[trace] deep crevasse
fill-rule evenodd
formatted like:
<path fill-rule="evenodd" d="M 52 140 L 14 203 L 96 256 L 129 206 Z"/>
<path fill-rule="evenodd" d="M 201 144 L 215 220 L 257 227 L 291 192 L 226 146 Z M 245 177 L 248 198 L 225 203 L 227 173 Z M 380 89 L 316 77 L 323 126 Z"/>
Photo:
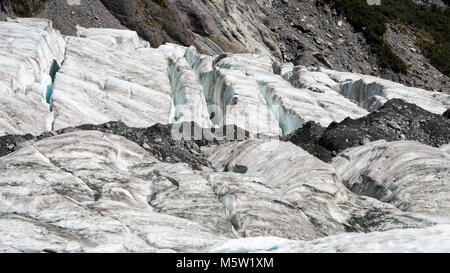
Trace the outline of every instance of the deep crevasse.
<path fill-rule="evenodd" d="M 174 104 L 174 122 L 193 121 L 204 128 L 208 128 L 212 126 L 208 113 L 208 109 L 201 84 L 197 81 L 196 76 L 184 57 L 169 56 L 168 58 L 169 74 L 169 79 L 171 83 L 172 96 Z"/>
<path fill-rule="evenodd" d="M 278 119 L 284 135 L 286 135 L 301 127 L 305 123 L 309 121 L 314 121 L 326 127 L 333 121 L 341 121 L 348 117 L 354 118 L 364 116 L 367 112 L 354 103 L 335 92 L 331 90 L 325 93 L 320 93 L 312 91 L 302 87 L 298 88 L 293 86 L 280 75 L 272 73 L 256 73 L 252 76 L 257 80 L 261 92 L 264 96 L 267 103 L 272 109 L 273 113 Z M 286 71 L 283 71 L 283 76 L 287 77 Z"/>
<path fill-rule="evenodd" d="M 49 75 L 50 75 L 51 81 L 52 82 L 47 85 L 46 100 L 47 104 L 51 105 L 50 106 L 49 110 L 51 111 L 49 112 L 53 112 L 53 102 L 52 98 L 54 85 L 56 75 L 60 68 L 60 66 L 56 60 L 52 60 L 54 61 L 52 62 Z"/>
<path fill-rule="evenodd" d="M 276 119 L 277 119 L 283 135 L 287 135 L 294 131 L 303 126 L 303 122 L 301 118 L 296 114 L 292 111 L 287 109 L 283 106 L 282 99 L 276 95 L 275 90 L 266 83 L 262 81 L 258 82 L 260 91 L 264 97 L 268 105 L 271 109 Z"/>

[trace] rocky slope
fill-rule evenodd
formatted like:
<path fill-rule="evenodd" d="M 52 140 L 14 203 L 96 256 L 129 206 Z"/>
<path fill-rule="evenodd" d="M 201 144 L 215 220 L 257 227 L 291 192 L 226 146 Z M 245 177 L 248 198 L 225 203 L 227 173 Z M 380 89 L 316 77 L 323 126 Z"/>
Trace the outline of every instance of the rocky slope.
<path fill-rule="evenodd" d="M 415 88 L 361 74 L 279 63 L 269 56 L 246 53 L 209 55 L 200 53 L 193 47 L 170 44 L 153 47 L 129 30 L 77 28 L 77 36 L 62 36 L 47 19 L 16 19 L 0 23 L 0 206 L 0 252 L 143 252 L 254 251 L 444 251 L 448 250 L 449 202 L 449 95 Z"/>

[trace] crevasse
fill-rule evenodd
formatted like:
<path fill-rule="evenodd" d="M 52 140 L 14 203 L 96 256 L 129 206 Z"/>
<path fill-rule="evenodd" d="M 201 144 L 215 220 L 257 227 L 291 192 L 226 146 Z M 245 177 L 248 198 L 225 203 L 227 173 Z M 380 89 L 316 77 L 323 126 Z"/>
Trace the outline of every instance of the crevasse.
<path fill-rule="evenodd" d="M 197 54 L 195 48 L 190 47 L 184 56 L 195 73 L 198 80 L 201 84 L 208 107 L 209 114 L 212 121 L 217 126 L 233 124 L 250 132 L 271 137 L 280 135 L 281 131 L 276 120 L 259 91 L 256 79 L 250 74 L 240 67 L 236 68 L 233 63 L 239 63 L 240 59 L 229 59 L 227 55 L 219 55 L 214 57 Z M 245 59 L 248 56 L 241 56 Z"/>
<path fill-rule="evenodd" d="M 205 128 L 211 127 L 211 122 L 209 116 L 207 104 L 205 99 L 202 85 L 198 81 L 194 72 L 184 57 L 174 56 L 170 56 L 168 60 L 169 79 L 171 86 L 171 93 L 174 105 L 173 118 L 175 122 L 192 121 Z"/>
<path fill-rule="evenodd" d="M 379 108 L 387 99 L 384 90 L 383 86 L 376 82 L 367 83 L 362 79 L 355 81 L 351 81 L 345 82 L 339 85 L 338 92 L 345 97 L 352 100 L 357 102 L 360 107 L 364 108 L 369 111 L 372 112 Z"/>
<path fill-rule="evenodd" d="M 186 94 L 185 89 L 183 85 L 182 79 L 183 73 L 176 67 L 176 61 L 171 58 L 168 59 L 169 71 L 169 78 L 171 85 L 171 92 L 175 108 L 174 120 L 178 122 L 183 115 L 183 109 L 186 103 Z"/>
<path fill-rule="evenodd" d="M 226 105 L 231 104 L 234 94 L 232 86 L 226 86 L 224 77 L 222 77 L 216 73 L 213 67 L 213 57 L 204 55 L 197 54 L 195 48 L 191 47 L 186 51 L 185 58 L 193 70 L 197 78 L 201 83 L 208 108 L 209 114 L 212 122 L 217 125 L 223 125 L 223 119 L 226 114 Z M 220 88 L 220 92 L 215 92 Z M 220 106 L 220 109 L 215 108 Z"/>
<path fill-rule="evenodd" d="M 264 97 L 268 106 L 271 108 L 272 112 L 277 120 L 282 131 L 282 135 L 287 135 L 300 128 L 303 126 L 303 122 L 298 115 L 284 107 L 281 98 L 276 95 L 274 90 L 267 83 L 260 81 L 258 81 L 259 88 L 261 93 Z"/>
<path fill-rule="evenodd" d="M 49 74 L 51 78 L 51 84 L 50 82 L 47 86 L 46 97 L 46 103 L 50 105 L 50 112 L 53 112 L 53 103 L 52 99 L 54 84 L 55 79 L 56 75 L 60 68 L 60 67 L 57 61 L 55 60 L 54 59 L 51 65 Z"/>

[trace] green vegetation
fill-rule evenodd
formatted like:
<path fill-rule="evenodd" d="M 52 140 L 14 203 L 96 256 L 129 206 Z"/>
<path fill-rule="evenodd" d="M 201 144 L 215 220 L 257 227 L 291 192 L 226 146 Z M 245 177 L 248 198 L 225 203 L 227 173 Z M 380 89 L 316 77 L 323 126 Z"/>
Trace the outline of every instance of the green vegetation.
<path fill-rule="evenodd" d="M 45 7 L 47 0 L 37 0 L 33 1 L 29 0 L 11 0 L 11 2 L 12 8 L 15 14 L 20 17 L 31 17 L 36 13 Z"/>
<path fill-rule="evenodd" d="M 383 38 L 386 29 L 385 24 L 389 22 L 394 22 L 401 23 L 412 26 L 419 31 L 417 45 L 434 66 L 444 74 L 450 77 L 450 12 L 448 8 L 444 9 L 439 7 L 416 4 L 410 0 L 381 0 L 381 5 L 368 5 L 366 0 L 324 0 L 329 3 L 332 2 L 340 13 L 344 13 L 347 18 L 356 29 L 363 32 L 368 42 L 372 49 L 379 57 L 384 66 L 391 68 L 395 72 L 407 73 L 407 66 L 399 57 L 394 54 L 389 46 Z"/>

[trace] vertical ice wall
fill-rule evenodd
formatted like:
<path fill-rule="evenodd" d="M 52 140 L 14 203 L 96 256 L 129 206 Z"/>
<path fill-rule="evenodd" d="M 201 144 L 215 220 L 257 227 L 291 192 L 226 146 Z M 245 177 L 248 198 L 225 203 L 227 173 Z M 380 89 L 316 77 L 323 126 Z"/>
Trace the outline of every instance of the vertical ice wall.
<path fill-rule="evenodd" d="M 257 84 L 259 84 L 259 88 L 261 93 L 264 97 L 268 105 L 271 109 L 276 119 L 277 119 L 283 135 L 287 135 L 299 128 L 303 126 L 303 122 L 300 116 L 295 113 L 284 106 L 283 101 L 281 97 L 277 96 L 275 89 L 270 86 L 265 82 L 261 81 Z"/>
<path fill-rule="evenodd" d="M 51 84 L 50 82 L 47 86 L 46 99 L 47 104 L 51 105 L 50 106 L 50 112 L 53 112 L 53 102 L 52 97 L 53 93 L 54 83 L 56 75 L 60 68 L 60 66 L 56 60 L 53 60 L 50 70 L 49 75 L 51 79 Z"/>
<path fill-rule="evenodd" d="M 388 100 L 396 98 L 400 98 L 410 103 L 413 103 L 421 107 L 426 110 L 437 114 L 441 114 L 450 108 L 450 95 L 442 93 L 429 91 L 417 88 L 408 87 L 401 84 L 369 76 L 357 74 L 352 74 L 334 71 L 328 71 L 330 78 L 336 81 L 339 84 L 334 88 L 343 95 L 360 103 L 362 107 L 366 107 L 370 111 L 375 111 Z"/>
<path fill-rule="evenodd" d="M 197 80 L 194 72 L 184 57 L 179 58 L 175 57 L 168 57 L 169 73 L 169 77 L 171 84 L 172 96 L 174 103 L 174 122 L 193 121 L 203 128 L 208 128 L 212 126 L 209 116 L 208 110 L 202 86 Z"/>
<path fill-rule="evenodd" d="M 277 136 L 281 134 L 281 131 L 276 120 L 259 92 L 258 85 L 256 80 L 241 70 L 229 68 L 235 60 L 230 58 L 226 58 L 226 55 L 216 56 L 214 59 L 208 56 L 201 55 L 196 53 L 195 48 L 190 47 L 186 54 L 186 59 L 196 73 L 198 79 L 202 84 L 203 89 L 213 123 L 217 125 L 226 125 L 233 124 L 245 129 L 254 134 L 259 134 L 269 136 Z M 250 69 L 252 64 L 247 64 Z"/>

